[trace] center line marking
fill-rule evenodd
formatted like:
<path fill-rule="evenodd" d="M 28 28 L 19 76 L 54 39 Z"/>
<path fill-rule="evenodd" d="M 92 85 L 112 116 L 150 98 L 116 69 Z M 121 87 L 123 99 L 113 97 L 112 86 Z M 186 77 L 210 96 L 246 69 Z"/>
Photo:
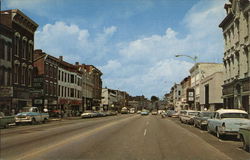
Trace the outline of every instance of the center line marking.
<path fill-rule="evenodd" d="M 145 135 L 146 137 L 147 129 L 145 129 L 144 133 L 144 137 Z"/>

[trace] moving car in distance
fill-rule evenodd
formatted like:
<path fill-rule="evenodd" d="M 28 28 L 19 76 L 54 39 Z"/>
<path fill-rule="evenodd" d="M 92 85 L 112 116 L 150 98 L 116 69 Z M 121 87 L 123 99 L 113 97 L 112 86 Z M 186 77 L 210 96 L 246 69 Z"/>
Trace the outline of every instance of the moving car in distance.
<path fill-rule="evenodd" d="M 121 114 L 128 114 L 129 112 L 128 108 L 127 107 L 123 107 L 121 110 Z"/>
<path fill-rule="evenodd" d="M 228 135 L 237 136 L 240 128 L 245 128 L 250 127 L 250 120 L 248 116 L 248 113 L 245 111 L 237 109 L 220 109 L 215 112 L 214 117 L 213 117 L 210 119 L 208 119 L 208 123 L 207 128 L 208 132 L 212 133 L 216 133 L 216 136 L 219 138 L 223 138 L 224 135 Z"/>
<path fill-rule="evenodd" d="M 141 115 L 149 115 L 149 111 L 145 109 L 144 108 L 141 112 Z"/>
<path fill-rule="evenodd" d="M 198 115 L 193 118 L 194 122 L 194 126 L 199 128 L 202 129 L 206 129 L 207 127 L 207 120 L 211 118 L 212 116 L 213 118 L 214 112 L 202 111 L 198 113 Z"/>
<path fill-rule="evenodd" d="M 90 118 L 97 117 L 97 113 L 90 111 L 86 111 L 81 114 L 81 118 Z"/>

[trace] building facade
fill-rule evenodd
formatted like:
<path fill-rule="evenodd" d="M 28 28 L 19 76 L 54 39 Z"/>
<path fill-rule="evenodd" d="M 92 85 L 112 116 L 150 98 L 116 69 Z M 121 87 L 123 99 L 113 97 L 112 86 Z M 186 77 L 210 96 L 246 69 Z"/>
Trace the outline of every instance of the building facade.
<path fill-rule="evenodd" d="M 202 112 L 204 110 L 214 111 L 223 107 L 222 91 L 223 77 L 223 72 L 217 72 L 201 80 L 200 91 L 200 104 Z"/>
<path fill-rule="evenodd" d="M 58 106 L 58 92 L 57 94 L 58 86 L 58 59 L 52 56 L 45 53 L 41 50 L 35 50 L 34 53 L 34 65 L 33 63 L 34 68 L 33 89 L 32 93 L 33 105 L 41 109 L 42 110 L 46 108 L 51 114 L 49 115 L 57 114 L 59 109 Z"/>
<path fill-rule="evenodd" d="M 104 111 L 111 110 L 116 111 L 118 107 L 117 106 L 117 91 L 112 89 L 104 88 L 102 90 L 102 97 L 101 104 L 103 105 L 101 105 Z"/>
<path fill-rule="evenodd" d="M 30 96 L 30 91 L 32 87 L 33 71 L 33 61 L 34 39 L 34 33 L 39 25 L 36 23 L 19 10 L 15 9 L 16 10 L 11 10 L 1 11 L 1 23 L 8 27 L 13 31 L 12 42 L 12 77 L 13 97 L 11 94 L 11 105 L 16 112 L 17 112 L 27 105 L 32 105 L 32 100 Z"/>
<path fill-rule="evenodd" d="M 217 63 L 197 63 L 189 70 L 191 78 L 191 88 L 193 88 L 195 92 L 195 101 L 192 107 L 192 109 L 199 110 L 201 110 L 200 103 L 200 88 L 201 80 L 210 75 L 216 72 L 224 71 L 223 70 L 223 64 Z"/>
<path fill-rule="evenodd" d="M 12 61 L 12 41 L 13 33 L 12 29 L 11 29 L 4 25 L 0 23 L 0 112 L 6 113 L 4 114 L 7 115 L 11 115 L 12 105 L 13 90 L 12 79 Z"/>
<path fill-rule="evenodd" d="M 188 109 L 190 108 L 190 104 L 188 104 L 187 99 L 187 88 L 188 90 L 191 86 L 191 77 L 189 76 L 187 77 L 185 77 L 181 82 L 181 84 L 180 82 L 182 92 L 181 93 L 181 109 Z"/>
<path fill-rule="evenodd" d="M 62 56 L 60 56 L 58 60 L 58 105 L 64 114 L 64 116 L 74 116 L 79 115 L 80 112 L 82 112 L 82 85 L 82 74 L 75 65 L 68 63 L 64 61 Z"/>
<path fill-rule="evenodd" d="M 250 108 L 250 75 L 250 58 L 249 54 L 250 46 L 250 4 L 249 0 L 230 0 L 224 7 L 226 11 L 227 15 L 220 24 L 219 27 L 223 29 L 224 43 L 224 55 L 223 59 L 224 63 L 224 73 L 223 96 L 224 104 L 226 108 L 238 108 L 246 110 L 249 114 Z"/>

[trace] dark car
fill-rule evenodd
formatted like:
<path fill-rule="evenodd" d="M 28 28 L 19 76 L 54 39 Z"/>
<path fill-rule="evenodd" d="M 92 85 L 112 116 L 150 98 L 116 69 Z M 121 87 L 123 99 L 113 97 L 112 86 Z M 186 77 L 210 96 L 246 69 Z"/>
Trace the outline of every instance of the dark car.
<path fill-rule="evenodd" d="M 194 126 L 199 128 L 202 129 L 206 129 L 207 127 L 207 120 L 211 118 L 212 115 L 213 117 L 214 113 L 215 112 L 211 112 L 203 111 L 201 112 L 199 112 L 198 115 L 193 118 L 194 122 Z"/>

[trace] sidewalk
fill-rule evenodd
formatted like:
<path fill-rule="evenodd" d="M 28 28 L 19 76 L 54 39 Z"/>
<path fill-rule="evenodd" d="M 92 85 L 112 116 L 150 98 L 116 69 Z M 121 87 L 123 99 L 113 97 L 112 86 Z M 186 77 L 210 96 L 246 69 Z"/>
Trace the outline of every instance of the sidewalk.
<path fill-rule="evenodd" d="M 79 116 L 75 117 L 62 117 L 64 118 L 51 117 L 50 116 L 49 121 L 55 121 L 68 120 L 72 120 L 81 119 L 81 117 Z"/>

